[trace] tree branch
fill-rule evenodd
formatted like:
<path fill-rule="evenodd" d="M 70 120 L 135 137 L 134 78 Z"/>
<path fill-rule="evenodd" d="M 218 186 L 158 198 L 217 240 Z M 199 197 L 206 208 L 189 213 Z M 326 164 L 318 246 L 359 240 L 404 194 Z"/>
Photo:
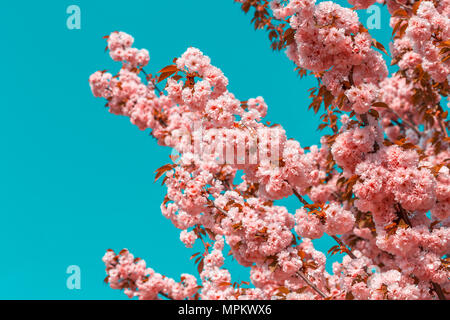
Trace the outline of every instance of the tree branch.
<path fill-rule="evenodd" d="M 357 258 L 353 253 L 343 242 L 340 238 L 335 235 L 330 236 L 342 247 L 346 248 L 348 250 L 347 252 L 349 256 L 353 259 L 357 259 Z"/>
<path fill-rule="evenodd" d="M 300 271 L 297 271 L 297 275 L 304 281 L 315 291 L 321 296 L 326 299 L 327 298 L 328 298 L 316 285 L 309 280 L 305 274 Z"/>
<path fill-rule="evenodd" d="M 432 285 L 434 290 L 436 293 L 440 301 L 441 300 L 446 300 L 445 296 L 442 289 L 439 284 L 435 283 L 436 282 L 431 282 Z"/>
<path fill-rule="evenodd" d="M 152 80 L 151 82 L 152 84 L 159 94 L 163 93 L 162 92 Z M 143 68 L 141 69 L 140 69 L 144 74 L 147 78 L 148 81 L 148 75 Z"/>
<path fill-rule="evenodd" d="M 292 189 L 294 194 L 299 200 L 303 205 L 308 205 L 309 203 L 297 192 L 295 188 L 291 186 Z"/>
<path fill-rule="evenodd" d="M 171 297 L 166 294 L 162 292 L 157 293 L 164 297 L 168 299 L 169 300 L 173 300 Z"/>

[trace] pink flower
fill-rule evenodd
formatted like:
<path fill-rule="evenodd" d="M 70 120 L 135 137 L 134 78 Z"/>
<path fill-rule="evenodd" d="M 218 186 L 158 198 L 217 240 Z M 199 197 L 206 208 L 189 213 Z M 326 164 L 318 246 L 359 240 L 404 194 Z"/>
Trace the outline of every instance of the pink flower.
<path fill-rule="evenodd" d="M 331 203 L 325 210 L 326 215 L 325 232 L 330 235 L 343 234 L 353 229 L 354 223 L 355 223 L 355 219 L 353 215 L 350 211 L 344 209 L 336 203 Z"/>
<path fill-rule="evenodd" d="M 316 239 L 322 237 L 325 230 L 325 226 L 323 224 L 320 220 L 318 216 L 311 214 L 309 214 L 306 210 L 302 208 L 297 210 L 295 216 L 296 222 L 295 231 L 299 236 L 311 239 Z"/>
<path fill-rule="evenodd" d="M 184 243 L 187 248 L 192 248 L 193 244 L 194 244 L 196 239 L 197 239 L 197 236 L 193 231 L 187 232 L 187 230 L 183 230 L 180 234 L 180 240 Z"/>
<path fill-rule="evenodd" d="M 377 95 L 377 90 L 375 86 L 370 84 L 364 84 L 359 87 L 360 88 L 354 87 L 346 91 L 346 95 L 351 103 L 352 103 L 352 107 L 355 112 L 359 114 L 363 114 L 367 112 L 370 108 L 373 102 L 375 102 Z"/>
<path fill-rule="evenodd" d="M 240 100 L 229 91 L 228 80 L 220 69 L 211 64 L 211 59 L 196 48 L 190 48 L 174 62 L 181 78 L 168 78 L 164 90 L 143 74 L 143 68 L 149 61 L 149 52 L 132 47 L 133 38 L 122 32 L 114 32 L 107 38 L 111 59 L 122 62 L 116 76 L 100 70 L 90 76 L 89 83 L 94 96 L 105 98 L 109 112 L 127 117 L 141 130 L 150 129 L 158 144 L 172 148 L 177 157 L 156 171 L 167 189 L 160 211 L 180 231 L 180 239 L 189 249 L 200 236 L 204 249 L 195 255 L 202 286 L 192 275 L 182 274 L 179 282 L 155 272 L 125 249 L 117 255 L 109 249 L 103 258 L 110 287 L 121 290 L 130 298 L 149 299 L 324 299 L 442 299 L 450 289 L 448 268 L 443 256 L 450 251 L 449 211 L 450 205 L 449 144 L 446 134 L 447 123 L 441 102 L 450 63 L 442 58 L 442 39 L 449 39 L 448 5 L 422 1 L 416 13 L 401 19 L 393 17 L 391 26 L 408 21 L 405 36 L 396 35 L 390 51 L 401 69 L 389 79 L 382 54 L 374 50 L 372 37 L 362 28 L 354 11 L 329 2 L 315 4 L 315 0 L 292 0 L 270 4 L 275 17 L 287 20 L 295 35 L 287 50 L 287 55 L 299 68 L 309 68 L 319 80 L 319 88 L 311 93 L 327 107 L 321 118 L 332 129 L 320 139 L 321 146 L 302 147 L 279 125 L 270 126 L 261 120 L 267 115 L 267 105 L 262 97 Z M 331 252 L 348 249 L 342 260 L 333 264 L 333 274 L 326 271 L 326 255 L 316 250 L 311 240 L 321 238 L 326 232 L 338 242 Z M 232 276 L 225 266 L 225 248 L 241 266 L 249 267 L 253 289 L 232 285 Z M 291 196 L 297 198 L 300 207 L 294 215 L 276 201 Z M 354 6 L 363 8 L 374 2 L 357 0 Z M 398 3 L 387 1 L 389 11 L 399 9 Z"/>

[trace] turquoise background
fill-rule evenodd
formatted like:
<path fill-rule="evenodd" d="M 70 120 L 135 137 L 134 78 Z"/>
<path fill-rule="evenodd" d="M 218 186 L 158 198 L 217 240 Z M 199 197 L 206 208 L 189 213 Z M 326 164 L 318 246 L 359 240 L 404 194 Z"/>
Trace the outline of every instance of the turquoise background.
<path fill-rule="evenodd" d="M 111 1 L 3 1 L 0 7 L 0 27 L 2 31 L 0 90 L 1 94 L 0 145 L 2 152 L 0 159 L 0 299 L 127 299 L 123 293 L 111 289 L 102 282 L 105 276 L 104 266 L 101 259 L 106 249 L 129 248 L 135 255 L 143 258 L 157 271 L 177 279 L 183 271 L 197 275 L 196 266 L 188 258 L 197 250 L 185 248 L 179 240 L 179 231 L 162 216 L 159 208 L 165 193 L 165 187 L 153 182 L 155 169 L 169 162 L 170 149 L 157 146 L 156 141 L 130 124 L 127 118 L 110 115 L 104 107 L 105 102 L 92 96 L 88 83 L 89 75 L 98 70 L 108 69 L 114 72 L 121 66 L 112 62 L 104 50 L 106 44 L 102 37 L 117 29 L 134 35 L 137 48 L 147 48 L 152 56 L 147 71 L 154 72 L 169 64 L 189 46 L 197 47 L 212 58 L 213 64 L 221 68 L 230 80 L 229 90 L 242 100 L 262 95 L 269 105 L 267 120 L 284 125 L 289 136 L 299 140 L 303 146 L 319 143 L 318 117 L 306 109 L 309 104 L 307 89 L 317 84 L 314 78 L 299 78 L 293 71 L 294 66 L 283 53 L 271 51 L 266 31 L 254 31 L 249 14 L 245 15 L 233 0 Z M 73 3 L 81 7 L 81 30 L 69 30 L 66 26 L 66 8 Z M 66 286 L 68 265 L 78 265 L 81 269 L 81 290 L 69 290 Z M 380 29 L 370 31 L 386 48 L 391 32 L 384 7 Z M 235 281 L 247 280 L 248 271 L 228 260 L 227 265 L 232 269 Z M 322 239 L 316 243 L 319 249 L 326 251 L 335 243 L 329 239 Z M 283 201 L 292 213 L 299 206 L 295 198 Z M 363 23 L 367 15 L 361 11 Z"/>

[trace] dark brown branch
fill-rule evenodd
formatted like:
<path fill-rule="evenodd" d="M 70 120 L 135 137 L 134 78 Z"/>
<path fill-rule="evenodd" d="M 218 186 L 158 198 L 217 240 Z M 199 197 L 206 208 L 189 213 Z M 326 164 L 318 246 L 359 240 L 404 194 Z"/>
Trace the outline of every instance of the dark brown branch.
<path fill-rule="evenodd" d="M 303 205 L 308 205 L 309 203 L 295 190 L 296 189 L 292 187 L 293 192 L 294 194 L 299 200 Z"/>
<path fill-rule="evenodd" d="M 446 300 L 445 296 L 442 289 L 439 284 L 435 283 L 436 282 L 431 282 L 432 285 L 434 290 L 436 293 L 440 301 L 441 300 Z"/>
<path fill-rule="evenodd" d="M 348 76 L 349 81 L 351 86 L 354 86 L 353 74 L 354 70 L 354 66 L 352 66 Z"/>
<path fill-rule="evenodd" d="M 444 122 L 441 118 L 440 120 L 439 118 L 438 123 L 442 132 L 444 136 L 444 137 L 448 138 L 448 136 L 449 138 L 448 133 L 445 127 Z"/>
<path fill-rule="evenodd" d="M 368 126 L 369 124 L 369 123 L 368 119 L 367 114 L 361 114 L 360 116 L 362 121 L 363 121 L 364 126 Z"/>
<path fill-rule="evenodd" d="M 404 208 L 399 204 L 398 203 L 398 208 L 397 212 L 401 219 L 403 219 L 407 225 L 411 228 L 412 228 L 412 224 L 408 216 L 408 214 Z"/>

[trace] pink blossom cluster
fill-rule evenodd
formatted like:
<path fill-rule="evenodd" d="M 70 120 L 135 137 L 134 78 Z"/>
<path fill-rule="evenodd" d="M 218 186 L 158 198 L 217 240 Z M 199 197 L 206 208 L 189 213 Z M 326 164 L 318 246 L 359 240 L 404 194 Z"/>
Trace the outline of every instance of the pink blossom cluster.
<path fill-rule="evenodd" d="M 135 48 L 132 48 L 134 41 L 133 37 L 123 32 L 114 32 L 109 36 L 108 41 L 108 47 L 110 54 L 111 58 L 115 61 L 123 61 L 128 63 L 132 67 L 143 66 L 147 65 L 150 59 L 148 51 L 144 49 L 139 50 Z"/>
<path fill-rule="evenodd" d="M 216 236 L 212 252 L 207 254 L 204 258 L 204 268 L 200 275 L 203 286 L 200 296 L 201 300 L 245 300 L 268 299 L 264 291 L 258 288 L 245 289 L 241 289 L 231 286 L 231 276 L 228 270 L 222 268 L 225 260 L 222 252 L 224 249 L 224 238 L 221 236 Z"/>
<path fill-rule="evenodd" d="M 323 175 L 313 164 L 313 158 L 318 151 L 306 153 L 296 141 L 287 141 L 284 130 L 280 127 L 268 128 L 258 121 L 266 114 L 267 107 L 262 98 L 249 99 L 245 111 L 235 97 L 226 90 L 227 81 L 220 70 L 210 65 L 210 59 L 191 47 L 177 62 L 177 68 L 196 73 L 201 79 L 191 88 L 183 88 L 183 82 L 169 79 L 166 89 L 168 96 L 162 95 L 157 96 L 152 85 L 143 85 L 135 71 L 124 66 L 116 78 L 105 72 L 97 72 L 91 76 L 90 81 L 94 95 L 106 98 L 111 112 L 131 117 L 132 122 L 142 129 L 149 127 L 153 129 L 152 133 L 161 144 L 173 147 L 182 153 L 177 167 L 165 173 L 165 183 L 168 189 L 167 200 L 161 207 L 164 216 L 171 220 L 177 228 L 183 229 L 179 238 L 190 248 L 199 236 L 194 232 L 188 230 L 200 225 L 214 234 L 223 235 L 231 249 L 234 257 L 243 265 L 267 268 L 267 256 L 284 257 L 294 238 L 291 232 L 295 225 L 294 217 L 284 207 L 271 205 L 270 200 L 291 195 L 293 187 L 304 193 L 309 186 Z M 262 152 L 273 152 L 273 148 L 262 140 L 269 130 L 280 138 L 270 140 L 277 142 L 276 148 L 283 166 L 275 166 L 264 158 L 257 164 L 217 164 L 215 148 L 210 148 L 199 157 L 183 138 L 186 133 L 193 135 L 198 134 L 191 125 L 193 119 L 202 119 L 202 131 L 206 136 L 217 133 L 217 129 L 234 129 L 238 123 L 247 130 L 254 130 L 259 136 Z M 244 170 L 243 182 L 234 191 L 229 190 L 238 168 Z M 216 298 L 230 297 L 236 293 L 230 289 L 217 297 L 217 281 L 211 290 Z M 247 198 L 243 195 L 256 185 L 261 185 L 256 191 L 260 198 Z M 216 250 L 205 258 L 204 271 L 208 270 L 208 259 L 220 254 Z M 248 291 L 253 298 L 260 297 L 262 293 Z M 228 282 L 228 278 L 216 275 L 221 282 Z M 163 119 L 159 119 L 154 115 L 164 113 Z M 210 293 L 205 289 L 205 297 L 212 297 Z M 208 199 L 208 195 L 214 196 L 215 200 Z M 286 269 L 288 264 L 283 264 L 282 268 Z M 240 116 L 239 122 L 235 116 Z"/>
<path fill-rule="evenodd" d="M 357 165 L 364 160 L 371 153 L 375 152 L 376 145 L 379 146 L 383 141 L 383 136 L 377 126 L 355 127 L 344 125 L 342 128 L 342 132 L 337 138 L 331 149 L 331 152 L 337 164 L 344 170 L 344 174 L 349 175 L 353 173 Z"/>
<path fill-rule="evenodd" d="M 281 125 L 269 126 L 261 123 L 268 109 L 262 97 L 240 101 L 228 89 L 228 78 L 199 50 L 191 47 L 169 67 L 180 77 L 168 77 L 164 90 L 158 90 L 152 78 L 145 84 L 140 75 L 145 61 L 120 52 L 132 49 L 133 37 L 121 32 L 110 34 L 108 44 L 112 58 L 123 62 L 121 70 L 114 76 L 106 71 L 95 72 L 89 79 L 94 96 L 106 98 L 110 113 L 127 116 L 141 130 L 149 129 L 160 145 L 172 147 L 180 156 L 157 171 L 168 191 L 161 207 L 162 214 L 181 230 L 180 239 L 189 249 L 200 239 L 206 248 L 199 261 L 201 289 L 194 276 L 184 275 L 179 283 L 156 273 L 125 250 L 116 256 L 111 250 L 104 256 L 110 287 L 124 290 L 128 296 L 143 299 L 167 298 L 172 299 L 324 299 L 431 299 L 449 297 L 450 288 L 448 267 L 444 258 L 450 250 L 450 174 L 445 162 L 450 156 L 449 144 L 443 140 L 438 153 L 432 138 L 443 131 L 437 122 L 420 132 L 416 125 L 426 122 L 414 114 L 413 92 L 421 86 L 397 75 L 388 78 L 382 56 L 371 48 L 372 40 L 367 32 L 362 32 L 355 13 L 330 2 L 315 3 L 307 0 L 292 0 L 284 7 L 278 1 L 271 4 L 277 18 L 291 17 L 290 24 L 295 31 L 295 42 L 288 48 L 288 56 L 300 66 L 316 72 L 335 99 L 344 93 L 348 100 L 347 110 L 358 114 L 356 121 L 346 114 L 341 114 L 341 127 L 335 130 L 333 138 L 323 137 L 320 146 L 302 147 L 298 141 L 289 138 Z M 319 239 L 326 233 L 338 241 L 337 250 L 347 253 L 342 262 L 333 264 L 333 275 L 325 270 L 326 256 L 315 249 L 311 239 Z M 238 263 L 249 268 L 253 289 L 232 285 L 231 273 L 223 267 L 225 244 Z M 293 214 L 274 201 L 295 195 L 303 205 Z M 373 113 L 372 104 L 381 100 L 388 108 L 378 104 L 379 118 Z M 403 135 L 410 145 L 397 141 Z"/>
<path fill-rule="evenodd" d="M 373 154 L 368 155 L 366 160 L 362 162 L 356 167 L 355 171 L 359 178 L 353 189 L 358 199 L 356 202 L 357 207 L 364 212 L 368 211 L 372 212 L 375 222 L 391 223 L 395 216 L 393 203 L 398 203 L 407 210 L 412 211 L 418 210 L 426 212 L 434 207 L 436 200 L 435 191 L 436 181 L 429 169 L 420 162 L 418 154 L 413 150 L 403 150 L 399 147 L 394 145 L 389 147 L 383 148 L 378 152 Z M 384 206 L 379 208 L 376 207 L 382 205 Z"/>
<path fill-rule="evenodd" d="M 352 105 L 353 110 L 358 114 L 364 114 L 369 111 L 373 103 L 377 100 L 378 94 L 378 89 L 376 85 L 369 83 L 371 84 L 363 84 L 357 87 L 353 86 L 348 90 L 346 91 L 346 95 L 348 99 Z"/>
<path fill-rule="evenodd" d="M 360 25 L 356 12 L 338 5 L 330 1 L 322 2 L 316 5 L 314 0 L 292 0 L 284 7 L 277 1 L 270 3 L 275 17 L 282 19 L 290 16 L 290 25 L 295 31 L 295 42 L 290 44 L 287 50 L 287 56 L 300 67 L 310 70 L 322 76 L 322 80 L 327 89 L 337 98 L 343 92 L 349 100 L 344 109 L 352 109 L 359 114 L 367 112 L 371 104 L 375 101 L 378 94 L 377 83 L 387 76 L 387 68 L 380 53 L 371 48 L 372 44 L 372 39 L 368 32 L 361 31 Z"/>
<path fill-rule="evenodd" d="M 439 173 L 436 179 L 436 187 L 435 191 L 436 197 L 436 203 L 431 212 L 433 215 L 435 217 L 441 221 L 447 221 L 450 215 L 450 173 L 448 167 L 442 167 L 439 171 Z"/>
<path fill-rule="evenodd" d="M 421 123 L 419 114 L 414 111 L 413 97 L 414 93 L 414 83 L 408 83 L 406 79 L 401 77 L 398 75 L 394 75 L 394 76 L 387 78 L 380 83 L 382 90 L 381 100 L 389 106 L 389 110 L 384 110 L 382 107 L 377 110 L 383 115 L 382 124 L 387 135 L 390 139 L 395 140 L 401 135 L 401 127 L 392 124 L 392 120 L 405 119 L 413 119 L 414 122 Z"/>
<path fill-rule="evenodd" d="M 227 242 L 231 248 L 234 257 L 241 265 L 250 266 L 254 263 L 262 263 L 267 257 L 278 253 L 289 246 L 294 238 L 290 230 L 294 227 L 294 219 L 284 206 L 276 206 L 266 205 L 259 199 L 250 198 L 245 202 L 237 193 L 231 194 L 227 191 L 223 196 L 219 196 L 215 201 L 216 207 L 224 207 L 225 204 L 232 199 L 238 204 L 229 210 L 226 217 L 221 222 L 222 231 L 226 238 Z M 238 206 L 242 203 L 242 209 Z"/>
<path fill-rule="evenodd" d="M 450 69 L 450 60 L 443 61 L 441 54 L 439 44 L 450 38 L 450 16 L 449 11 L 450 3 L 448 0 L 438 1 L 437 7 L 432 1 L 421 1 L 416 11 L 412 16 L 407 23 L 403 22 L 407 27 L 405 31 L 406 37 L 397 38 L 391 45 L 391 49 L 394 58 L 399 59 L 399 66 L 410 74 L 419 66 L 429 74 L 435 82 L 444 82 L 449 79 Z M 403 8 L 400 4 L 395 1 L 388 1 L 388 8 L 391 13 Z M 390 23 L 392 28 L 400 22 L 401 17 L 392 17 Z"/>
<path fill-rule="evenodd" d="M 295 215 L 296 223 L 295 229 L 296 233 L 302 237 L 313 239 L 321 238 L 323 236 L 324 232 L 330 235 L 338 235 L 347 233 L 353 229 L 355 222 L 354 216 L 352 212 L 343 208 L 339 204 L 332 202 L 324 209 L 325 213 L 323 216 L 312 214 L 308 212 L 303 208 L 297 210 Z"/>
<path fill-rule="evenodd" d="M 421 125 L 425 125 L 425 118 L 417 110 L 414 100 L 417 95 L 422 89 L 418 82 L 409 81 L 397 74 L 392 75 L 394 76 L 384 79 L 380 84 L 381 92 L 380 100 L 386 104 L 389 108 L 376 108 L 382 117 L 381 124 L 387 137 L 394 142 L 402 137 L 406 137 L 408 141 L 416 144 L 420 144 L 425 151 L 429 146 L 424 136 L 425 133 L 420 133 L 415 127 Z M 438 93 L 430 91 L 429 100 L 422 103 L 429 108 L 432 108 L 440 103 L 441 97 Z M 435 130 L 441 131 L 438 123 L 434 123 L 433 126 Z M 402 125 L 396 125 L 400 121 Z"/>
<path fill-rule="evenodd" d="M 443 41 L 450 39 L 450 17 L 448 14 L 448 7 L 450 4 L 447 0 L 446 12 L 439 12 L 435 7 L 433 2 L 429 1 L 422 1 L 416 13 L 409 21 L 406 31 L 407 38 L 412 46 L 413 53 L 402 58 L 402 62 L 406 65 L 402 68 L 416 66 L 418 61 L 421 64 L 424 70 L 428 72 L 433 79 L 437 82 L 443 82 L 449 79 L 450 71 L 450 61 L 441 61 L 440 50 L 435 39 L 439 39 Z"/>
<path fill-rule="evenodd" d="M 372 264 L 371 259 L 364 256 L 359 251 L 355 250 L 356 259 L 352 259 L 347 256 L 343 258 L 342 264 L 338 263 L 334 263 L 332 281 L 336 285 L 337 289 L 336 294 L 345 300 L 346 292 L 351 292 L 351 296 L 355 299 L 362 300 L 381 300 L 385 299 L 394 300 L 407 300 L 428 299 L 429 289 L 425 282 L 415 283 L 414 280 L 406 276 L 399 271 L 394 269 L 383 271 L 378 270 L 372 265 L 371 271 L 366 267 Z"/>
<path fill-rule="evenodd" d="M 124 289 L 125 294 L 131 298 L 136 297 L 142 300 L 159 299 L 165 296 L 168 296 L 174 299 L 190 299 L 197 291 L 197 281 L 192 275 L 186 274 L 181 274 L 181 281 L 179 282 L 155 272 L 152 268 L 147 268 L 144 260 L 137 259 L 124 248 L 117 256 L 112 250 L 108 250 L 102 259 L 106 266 L 106 270 L 108 275 L 106 279 L 112 289 Z"/>
<path fill-rule="evenodd" d="M 249 99 L 245 111 L 241 106 L 241 102 L 226 90 L 228 81 L 221 71 L 210 64 L 210 59 L 202 54 L 198 49 L 190 48 L 177 61 L 177 67 L 188 72 L 196 72 L 201 79 L 195 83 L 194 88 L 185 87 L 183 80 L 176 81 L 169 78 L 166 89 L 168 95 L 157 96 L 153 90 L 153 84 L 144 85 L 138 75 L 133 70 L 123 67 L 116 78 L 106 72 L 96 72 L 89 79 L 94 96 L 107 98 L 110 112 L 130 117 L 131 121 L 141 129 L 151 128 L 153 136 L 157 138 L 160 144 L 172 147 L 183 154 L 181 163 L 204 162 L 206 167 L 201 170 L 221 170 L 215 159 L 225 157 L 219 136 L 223 136 L 225 132 L 231 139 L 228 143 L 230 149 L 240 148 L 247 158 L 241 165 L 238 161 L 224 161 L 233 163 L 236 168 L 245 170 L 247 181 L 260 184 L 262 193 L 268 198 L 278 199 L 292 195 L 292 186 L 302 191 L 318 178 L 319 172 L 309 165 L 311 156 L 306 154 L 297 142 L 288 142 L 284 130 L 280 127 L 268 127 L 259 122 L 266 113 L 267 107 L 263 98 Z M 258 166 L 247 159 L 254 153 L 251 149 L 257 149 Z M 198 145 L 192 145 L 191 140 L 202 134 Z M 281 159 L 285 160 L 286 166 L 272 166 Z M 267 144 L 257 142 L 267 140 L 268 136 L 272 142 Z M 238 116 L 240 119 L 239 130 L 235 130 Z M 155 118 L 155 114 L 163 114 L 164 119 Z M 201 123 L 199 127 L 193 127 L 192 123 Z"/>
<path fill-rule="evenodd" d="M 325 266 L 326 258 L 324 254 L 315 250 L 311 240 L 305 238 L 302 243 L 280 253 L 275 257 L 277 262 L 277 266 L 274 270 L 273 266 L 273 260 L 269 260 L 263 264 L 252 266 L 250 274 L 250 279 L 255 286 L 262 289 L 267 296 L 272 297 L 276 297 L 279 293 L 279 287 L 287 287 L 291 289 L 285 298 L 292 300 L 311 300 L 318 299 L 319 295 L 315 292 L 307 289 L 307 285 L 303 279 L 297 275 L 300 270 L 307 270 L 311 280 L 319 290 L 326 290 L 328 274 L 325 270 Z"/>
<path fill-rule="evenodd" d="M 376 229 L 376 245 L 379 249 L 392 255 L 403 272 L 409 271 L 422 281 L 430 280 L 439 283 L 446 284 L 448 280 L 448 272 L 441 266 L 441 257 L 450 250 L 450 231 L 445 225 L 434 228 L 430 227 L 433 220 L 428 219 L 426 215 L 429 210 L 438 214 L 435 221 L 448 221 L 448 210 L 444 215 L 440 208 L 447 206 L 449 198 L 445 196 L 441 198 L 443 203 L 438 202 L 436 197 L 437 181 L 425 163 L 421 162 L 416 151 L 412 150 L 406 151 L 397 146 L 389 146 L 370 156 L 356 167 L 355 172 L 360 179 L 353 188 L 356 198 L 355 204 L 358 210 L 371 213 Z M 403 220 L 410 220 L 411 227 L 404 225 L 392 229 L 392 224 L 399 219 L 399 212 L 414 212 L 410 217 L 400 216 Z M 448 167 L 438 173 L 439 180 L 448 178 Z"/>

